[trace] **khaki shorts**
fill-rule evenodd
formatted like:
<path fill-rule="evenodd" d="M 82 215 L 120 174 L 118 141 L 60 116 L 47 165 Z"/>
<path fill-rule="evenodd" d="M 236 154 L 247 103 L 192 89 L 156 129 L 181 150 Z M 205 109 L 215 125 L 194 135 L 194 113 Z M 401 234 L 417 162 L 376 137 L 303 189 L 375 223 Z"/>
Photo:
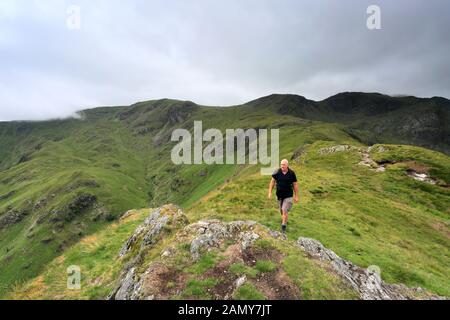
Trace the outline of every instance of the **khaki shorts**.
<path fill-rule="evenodd" d="M 293 197 L 288 197 L 290 198 L 281 199 L 283 200 L 278 200 L 279 210 L 280 208 L 280 213 L 282 213 L 282 210 L 289 212 L 291 209 L 293 205 Z"/>

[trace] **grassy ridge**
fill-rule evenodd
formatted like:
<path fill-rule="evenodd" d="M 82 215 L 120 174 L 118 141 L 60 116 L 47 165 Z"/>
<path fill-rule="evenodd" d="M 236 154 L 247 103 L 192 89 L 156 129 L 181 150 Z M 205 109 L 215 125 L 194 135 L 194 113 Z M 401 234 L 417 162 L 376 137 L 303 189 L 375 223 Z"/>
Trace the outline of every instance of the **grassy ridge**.
<path fill-rule="evenodd" d="M 414 180 L 405 174 L 405 168 L 401 169 L 395 165 L 380 173 L 371 171 L 367 167 L 359 166 L 360 156 L 356 151 L 340 152 L 324 155 L 317 153 L 321 149 L 335 144 L 330 142 L 317 141 L 308 147 L 306 152 L 298 162 L 294 160 L 291 167 L 297 172 L 300 188 L 300 203 L 293 208 L 288 226 L 290 239 L 295 239 L 300 236 L 315 238 L 344 258 L 364 267 L 377 264 L 381 269 L 383 278 L 389 282 L 398 282 L 413 286 L 422 286 L 442 295 L 450 295 L 448 280 L 450 256 L 448 225 L 450 198 L 450 189 Z M 279 228 L 280 219 L 275 202 L 266 199 L 269 178 L 260 176 L 256 173 L 248 175 L 230 183 L 203 200 L 196 203 L 190 210 L 190 215 L 194 218 L 212 217 L 226 220 L 245 219 L 253 219 L 275 229 Z M 448 177 L 449 159 L 441 154 L 415 147 L 389 145 L 390 152 L 380 155 L 374 153 L 374 157 L 409 157 L 416 152 L 423 155 L 417 159 L 434 168 L 436 177 Z M 284 154 L 288 157 L 292 154 Z"/>
<path fill-rule="evenodd" d="M 105 299 L 112 290 L 121 269 L 126 262 L 118 259 L 117 255 L 121 247 L 133 231 L 151 211 L 150 209 L 130 211 L 125 218 L 92 235 L 85 237 L 63 254 L 48 264 L 40 275 L 24 284 L 15 286 L 11 293 L 7 294 L 5 298 L 12 299 Z M 229 266 L 229 274 L 236 277 L 246 275 L 250 280 L 235 293 L 233 299 L 266 299 L 267 297 L 251 284 L 264 274 L 270 274 L 278 269 L 283 270 L 298 287 L 304 299 L 357 299 L 357 294 L 320 262 L 309 259 L 305 253 L 291 243 L 280 243 L 279 240 L 271 239 L 269 240 L 258 240 L 255 244 L 255 248 L 263 250 L 278 250 L 284 257 L 279 265 L 275 264 L 269 260 L 258 260 L 253 268 L 241 263 L 234 263 Z M 217 285 L 220 281 L 215 278 L 209 278 L 203 279 L 203 274 L 212 270 L 226 258 L 226 247 L 221 250 L 215 250 L 202 256 L 197 262 L 191 260 L 189 243 L 179 242 L 177 237 L 170 234 L 146 252 L 145 259 L 151 261 L 160 261 L 161 251 L 169 246 L 178 249 L 176 254 L 164 262 L 169 268 L 173 268 L 185 281 L 185 285 L 181 288 L 180 293 L 167 298 L 173 299 L 198 298 L 211 299 L 208 289 Z M 74 265 L 79 266 L 81 273 L 81 290 L 72 290 L 67 288 L 67 268 Z M 165 285 L 169 289 L 180 284 L 169 280 Z"/>

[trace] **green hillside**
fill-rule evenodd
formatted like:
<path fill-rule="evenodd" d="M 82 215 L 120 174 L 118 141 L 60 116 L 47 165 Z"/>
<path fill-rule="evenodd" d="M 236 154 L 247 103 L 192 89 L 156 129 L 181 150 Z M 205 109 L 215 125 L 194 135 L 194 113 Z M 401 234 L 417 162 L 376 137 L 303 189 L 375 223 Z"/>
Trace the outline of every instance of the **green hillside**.
<path fill-rule="evenodd" d="M 329 101 L 315 103 L 298 96 L 270 96 L 244 105 L 225 108 L 200 106 L 190 102 L 165 99 L 139 103 L 128 107 L 101 108 L 83 111 L 80 118 L 54 121 L 0 123 L 0 297 L 7 296 L 13 290 L 18 297 L 61 298 L 106 298 L 121 267 L 116 261 L 118 250 L 144 216 L 145 210 L 134 220 L 117 225 L 118 218 L 127 210 L 155 207 L 168 203 L 175 203 L 185 209 L 189 221 L 216 217 L 223 221 L 254 220 L 275 230 L 279 229 L 279 215 L 276 211 L 276 202 L 265 199 L 270 178 L 259 175 L 259 166 L 241 165 L 212 165 L 174 166 L 169 157 L 174 143 L 169 141 L 172 130 L 180 127 L 192 130 L 194 120 L 202 120 L 204 128 L 275 128 L 280 128 L 280 157 L 289 159 L 300 181 L 300 202 L 292 211 L 288 228 L 288 238 L 295 241 L 299 236 L 317 239 L 341 256 L 363 267 L 374 265 L 380 266 L 383 279 L 389 282 L 423 287 L 436 294 L 450 296 L 448 281 L 450 258 L 449 236 L 450 178 L 450 157 L 444 153 L 406 144 L 415 144 L 446 152 L 449 141 L 435 137 L 448 137 L 448 109 L 442 109 L 449 101 L 420 101 L 433 111 L 444 113 L 436 130 L 421 133 L 407 124 L 412 114 L 407 114 L 406 106 L 413 104 L 420 114 L 420 105 L 412 98 L 373 113 L 373 106 L 390 104 L 384 100 L 382 104 L 368 94 L 363 103 L 355 97 L 360 112 L 346 112 Z M 59 272 L 71 264 L 88 265 L 91 283 L 81 293 L 64 291 L 66 273 Z M 386 169 L 378 172 L 359 163 L 366 155 Z M 414 173 L 426 174 L 430 181 L 418 181 L 413 178 Z M 384 123 L 383 134 L 375 134 L 380 127 L 365 124 Z M 398 116 L 396 122 L 384 122 L 394 111 Z M 335 294 L 332 298 L 349 297 L 344 291 Z M 85 254 L 85 245 L 93 249 L 92 254 Z M 369 141 L 379 143 L 367 150 Z M 408 129 L 415 132 L 408 142 Z M 307 285 L 314 292 L 314 282 Z M 350 146 L 343 148 L 329 148 L 340 145 Z"/>
<path fill-rule="evenodd" d="M 432 185 L 412 179 L 406 173 L 407 169 L 420 165 L 426 167 L 432 176 L 448 182 L 450 163 L 448 156 L 416 147 L 386 145 L 376 145 L 374 150 L 382 146 L 390 151 L 380 153 L 372 151 L 371 156 L 379 161 L 394 161 L 398 163 L 387 166 L 386 172 L 376 172 L 358 164 L 362 158 L 357 150 L 320 155 L 318 151 L 322 148 L 333 146 L 333 142 L 317 141 L 304 148 L 301 158 L 294 158 L 291 166 L 299 178 L 300 192 L 300 203 L 293 208 L 290 217 L 288 237 L 293 240 L 301 236 L 317 239 L 341 256 L 363 267 L 374 265 L 381 267 L 383 278 L 388 281 L 404 283 L 410 286 L 422 286 L 442 295 L 449 295 L 448 279 L 450 258 L 449 243 L 449 206 L 450 202 L 448 186 Z M 205 199 L 197 202 L 189 211 L 196 218 L 212 217 L 227 220 L 249 219 L 258 221 L 278 231 L 280 218 L 276 211 L 276 204 L 266 199 L 266 191 L 269 180 L 255 172 L 238 179 L 215 191 Z"/>

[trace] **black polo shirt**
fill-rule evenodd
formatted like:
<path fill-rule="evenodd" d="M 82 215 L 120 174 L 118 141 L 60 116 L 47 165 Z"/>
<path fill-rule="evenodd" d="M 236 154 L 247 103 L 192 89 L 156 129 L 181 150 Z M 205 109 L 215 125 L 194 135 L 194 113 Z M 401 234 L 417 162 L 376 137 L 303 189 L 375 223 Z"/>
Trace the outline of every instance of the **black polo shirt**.
<path fill-rule="evenodd" d="M 288 168 L 288 170 L 284 175 L 281 169 L 280 167 L 277 171 L 272 174 L 272 176 L 276 181 L 276 187 L 277 189 L 276 194 L 278 199 L 283 199 L 288 198 L 293 196 L 293 183 L 298 181 L 297 180 L 296 175 L 294 171 Z"/>

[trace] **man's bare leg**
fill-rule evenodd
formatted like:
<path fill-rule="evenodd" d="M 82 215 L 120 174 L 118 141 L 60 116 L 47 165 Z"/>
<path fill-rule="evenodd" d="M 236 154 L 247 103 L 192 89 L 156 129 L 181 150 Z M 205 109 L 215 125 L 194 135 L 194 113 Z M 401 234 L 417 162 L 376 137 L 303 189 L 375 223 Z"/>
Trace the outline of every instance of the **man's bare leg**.
<path fill-rule="evenodd" d="M 287 223 L 288 219 L 288 212 L 284 210 L 281 211 L 282 215 L 282 232 L 285 232 L 286 230 Z"/>
<path fill-rule="evenodd" d="M 288 220 L 288 212 L 284 210 L 282 210 L 282 224 L 286 225 Z"/>

